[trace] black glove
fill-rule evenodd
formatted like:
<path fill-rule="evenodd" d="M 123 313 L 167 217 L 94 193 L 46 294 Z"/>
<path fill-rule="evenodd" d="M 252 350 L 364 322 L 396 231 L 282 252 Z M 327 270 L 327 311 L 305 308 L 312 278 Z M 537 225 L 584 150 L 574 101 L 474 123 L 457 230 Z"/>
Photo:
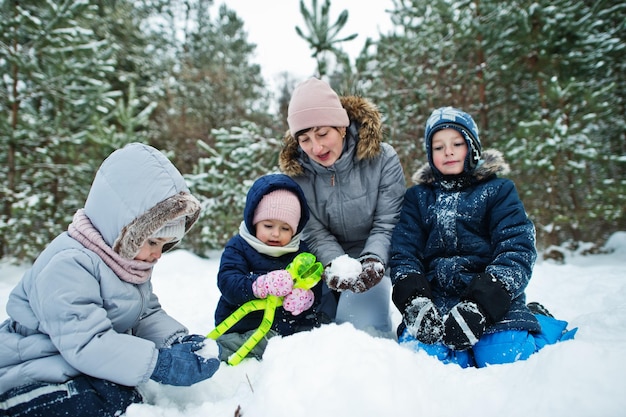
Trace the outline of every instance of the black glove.
<path fill-rule="evenodd" d="M 441 316 L 431 299 L 424 297 L 416 297 L 406 309 L 403 315 L 403 320 L 409 333 L 418 340 L 427 344 L 433 344 L 440 341 L 444 333 L 443 321 Z"/>
<path fill-rule="evenodd" d="M 358 276 L 351 289 L 355 293 L 363 293 L 379 283 L 384 276 L 385 268 L 381 260 L 375 256 L 369 255 L 365 255 L 359 258 L 359 260 L 362 266 L 362 271 Z"/>
<path fill-rule="evenodd" d="M 469 285 L 467 292 L 462 301 L 455 306 L 451 310 L 444 318 L 444 344 L 455 350 L 464 350 L 473 346 L 482 336 L 487 327 L 502 319 L 509 309 L 511 304 L 511 298 L 502 283 L 492 275 L 488 273 L 481 273 L 476 276 Z"/>
<path fill-rule="evenodd" d="M 480 308 L 475 302 L 469 301 L 462 301 L 453 307 L 450 311 L 444 318 L 444 332 L 443 341 L 445 345 L 454 350 L 465 350 L 471 348 L 482 337 L 487 325 L 487 320 Z"/>
<path fill-rule="evenodd" d="M 397 281 L 393 288 L 392 297 L 393 302 L 402 314 L 403 320 L 409 333 L 418 340 L 427 344 L 433 344 L 441 340 L 444 332 L 443 321 L 439 312 L 432 301 L 432 293 L 427 279 L 421 274 L 413 273 L 406 276 Z"/>
<path fill-rule="evenodd" d="M 219 359 L 215 358 L 205 358 L 196 354 L 196 351 L 202 349 L 204 343 L 199 335 L 192 335 L 181 338 L 179 342 L 174 343 L 170 347 L 166 347 L 159 349 L 156 366 L 150 378 L 162 384 L 178 386 L 189 386 L 201 381 L 209 378 L 216 372 L 220 365 Z"/>

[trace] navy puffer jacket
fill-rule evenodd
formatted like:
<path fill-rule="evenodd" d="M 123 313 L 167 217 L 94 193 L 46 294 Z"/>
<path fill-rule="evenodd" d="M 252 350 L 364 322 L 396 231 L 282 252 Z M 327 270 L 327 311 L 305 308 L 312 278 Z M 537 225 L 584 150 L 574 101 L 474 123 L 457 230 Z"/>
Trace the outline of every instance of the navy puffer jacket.
<path fill-rule="evenodd" d="M 512 299 L 511 307 L 502 319 L 487 329 L 487 333 L 508 329 L 525 329 L 531 331 L 539 331 L 540 327 L 536 319 L 527 308 L 524 291 L 530 279 L 536 258 L 534 225 L 527 216 L 512 180 L 497 177 L 496 173 L 504 173 L 509 170 L 500 152 L 489 150 L 484 152 L 481 164 L 458 184 L 443 184 L 428 164 L 423 167 L 412 177 L 416 184 L 407 190 L 401 216 L 392 236 L 390 268 L 393 283 L 410 273 L 420 273 L 425 275 L 430 283 L 436 305 L 442 315 L 448 313 L 451 308 L 460 301 L 472 279 L 482 272 L 490 273 L 502 282 Z"/>

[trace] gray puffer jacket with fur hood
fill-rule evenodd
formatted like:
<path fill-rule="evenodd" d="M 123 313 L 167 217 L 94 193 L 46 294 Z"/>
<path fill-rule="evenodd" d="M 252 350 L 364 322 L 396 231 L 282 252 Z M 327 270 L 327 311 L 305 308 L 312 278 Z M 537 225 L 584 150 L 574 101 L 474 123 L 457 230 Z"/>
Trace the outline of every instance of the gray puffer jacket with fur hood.
<path fill-rule="evenodd" d="M 188 333 L 184 326 L 166 314 L 153 291 L 150 280 L 141 284 L 132 284 L 119 278 L 103 259 L 64 232 L 51 242 L 34 263 L 11 293 L 7 305 L 8 319 L 0 325 L 0 393 L 15 387 L 35 382 L 62 383 L 81 373 L 128 386 L 135 386 L 148 380 L 155 366 L 159 348 Z M 199 217 L 200 204 L 191 196 L 182 176 L 165 156 L 153 148 L 140 144 L 131 144 L 111 154 L 98 170 L 85 205 L 84 212 L 109 246 L 125 258 L 132 259 L 146 239 L 171 219 L 185 215 L 185 229 L 189 229 Z"/>
<path fill-rule="evenodd" d="M 281 170 L 295 180 L 303 190 L 309 206 L 311 217 L 303 232 L 303 238 L 320 261 L 325 264 L 346 253 L 353 257 L 369 254 L 377 255 L 386 265 L 392 231 L 398 220 L 406 187 L 404 173 L 397 154 L 393 147 L 383 141 L 383 130 L 380 112 L 369 100 L 356 96 L 339 97 L 342 105 L 346 110 L 350 121 L 346 134 L 342 156 L 329 168 L 310 160 L 301 149 L 296 139 L 288 132 L 285 137 L 279 160 Z"/>

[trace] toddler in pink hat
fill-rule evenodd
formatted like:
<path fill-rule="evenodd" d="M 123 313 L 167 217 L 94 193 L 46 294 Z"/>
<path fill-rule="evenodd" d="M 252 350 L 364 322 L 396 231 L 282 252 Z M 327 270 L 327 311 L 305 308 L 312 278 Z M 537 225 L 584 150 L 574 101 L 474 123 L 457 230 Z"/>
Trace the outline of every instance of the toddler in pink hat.
<path fill-rule="evenodd" d="M 285 189 L 278 189 L 267 194 L 262 198 L 254 212 L 253 222 L 256 238 L 271 246 L 283 246 L 287 244 L 295 234 L 300 220 L 301 207 L 297 195 L 290 191 Z"/>
<path fill-rule="evenodd" d="M 243 304 L 254 299 L 263 299 L 271 295 L 283 297 L 282 307 L 277 308 L 272 326 L 265 339 L 258 343 L 248 356 L 261 358 L 269 338 L 276 335 L 287 336 L 300 331 L 309 330 L 320 325 L 316 311 L 321 295 L 321 283 L 311 290 L 293 288 L 293 277 L 285 269 L 298 254 L 311 251 L 305 241 L 301 239 L 301 233 L 309 218 L 309 211 L 303 191 L 294 180 L 283 174 L 270 174 L 257 179 L 248 192 L 243 219 L 238 232 L 226 245 L 221 260 L 217 283 L 222 294 L 216 308 L 215 317 L 216 325 L 222 322 Z M 220 359 L 226 361 L 250 336 L 261 324 L 263 312 L 259 311 L 246 315 L 217 340 L 222 349 Z"/>

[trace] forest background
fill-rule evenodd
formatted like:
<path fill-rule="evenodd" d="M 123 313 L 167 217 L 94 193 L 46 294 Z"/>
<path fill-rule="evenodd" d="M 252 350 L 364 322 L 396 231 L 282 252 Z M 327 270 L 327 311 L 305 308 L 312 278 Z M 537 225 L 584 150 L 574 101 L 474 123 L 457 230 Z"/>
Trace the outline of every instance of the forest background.
<path fill-rule="evenodd" d="M 249 186 L 260 175 L 277 171 L 277 159 L 286 125 L 286 108 L 293 87 L 300 81 L 285 71 L 278 91 L 269 90 L 253 57 L 255 45 L 248 40 L 245 23 L 232 9 L 211 0 L 63 0 L 31 2 L 0 0 L 0 101 L 3 111 L 0 123 L 0 258 L 31 261 L 51 239 L 67 228 L 75 211 L 82 207 L 97 167 L 111 151 L 136 140 L 164 150 L 185 176 L 193 193 L 201 200 L 204 209 L 201 219 L 182 245 L 200 256 L 222 247 L 237 230 Z M 392 29 L 367 43 L 354 60 L 341 48 L 358 34 L 342 32 L 350 10 L 339 10 L 337 19 L 331 19 L 332 0 L 300 0 L 300 10 L 305 23 L 292 33 L 306 40 L 317 65 L 309 74 L 327 79 L 340 94 L 357 94 L 372 99 L 384 116 L 385 138 L 399 153 L 407 179 L 425 162 L 422 140 L 425 120 L 434 108 L 448 104 L 471 112 L 479 125 L 483 147 L 502 150 L 512 169 L 510 174 L 537 229 L 538 247 L 546 252 L 556 245 L 593 242 L 598 249 L 613 232 L 626 229 L 626 3 L 613 0 L 395 0 L 385 19 L 391 19 Z"/>

